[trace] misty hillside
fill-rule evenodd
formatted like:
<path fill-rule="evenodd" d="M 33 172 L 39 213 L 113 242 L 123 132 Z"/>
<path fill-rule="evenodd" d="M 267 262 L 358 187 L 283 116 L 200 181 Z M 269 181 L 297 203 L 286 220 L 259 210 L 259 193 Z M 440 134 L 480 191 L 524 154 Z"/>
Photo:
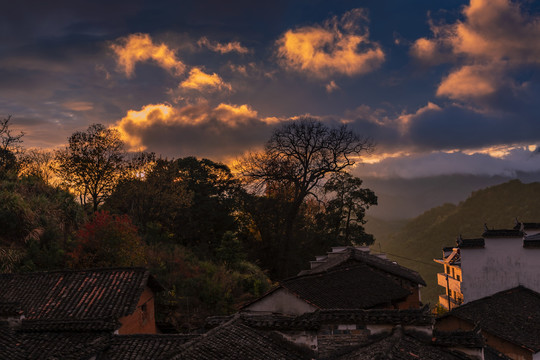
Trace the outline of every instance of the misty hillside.
<path fill-rule="evenodd" d="M 501 184 L 517 178 L 525 183 L 540 181 L 540 172 L 517 172 L 513 178 L 502 176 L 472 175 L 458 174 L 409 179 L 401 178 L 383 178 L 363 177 L 360 173 L 359 175 L 364 181 L 364 186 L 374 191 L 378 197 L 378 206 L 371 207 L 367 213 L 372 217 L 385 220 L 394 220 L 411 219 L 434 207 L 447 203 L 452 203 L 456 204 L 464 200 L 474 191 Z"/>
<path fill-rule="evenodd" d="M 423 290 L 422 294 L 424 302 L 436 303 L 438 295 L 441 291 L 436 283 L 436 273 L 442 271 L 442 267 L 433 262 L 433 258 L 440 258 L 442 253 L 442 247 L 455 245 L 456 239 L 460 234 L 464 237 L 478 237 L 482 234 L 485 222 L 490 228 L 512 228 L 515 223 L 515 218 L 527 222 L 540 222 L 540 182 L 525 184 L 518 180 L 513 180 L 508 182 L 473 192 L 466 200 L 456 205 L 448 203 L 434 208 L 411 220 L 401 227 L 395 222 L 389 222 L 387 229 L 397 229 L 392 235 L 384 228 L 384 221 L 375 219 L 371 225 L 368 220 L 367 230 L 372 232 L 377 238 L 372 250 L 386 252 L 390 258 L 398 261 L 401 265 L 409 267 L 419 272 L 427 282 L 428 288 Z"/>

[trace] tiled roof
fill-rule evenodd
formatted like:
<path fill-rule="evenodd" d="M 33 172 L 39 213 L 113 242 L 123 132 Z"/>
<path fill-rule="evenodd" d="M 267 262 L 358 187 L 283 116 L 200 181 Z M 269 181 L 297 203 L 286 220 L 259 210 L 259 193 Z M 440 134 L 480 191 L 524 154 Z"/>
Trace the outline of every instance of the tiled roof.
<path fill-rule="evenodd" d="M 307 352 L 293 345 L 282 338 L 279 334 L 272 332 L 264 332 L 250 327 L 233 318 L 232 320 L 202 335 L 198 338 L 185 344 L 179 352 L 171 357 L 171 360 L 198 360 L 202 359 L 209 360 L 234 360 L 238 359 L 249 360 L 256 360 L 290 359 L 292 360 L 311 359 L 313 354 Z"/>
<path fill-rule="evenodd" d="M 540 229 L 540 223 L 526 222 L 516 222 L 516 224 L 513 229 L 516 230 L 521 230 L 521 226 L 523 225 L 523 229 L 526 230 L 535 229 Z"/>
<path fill-rule="evenodd" d="M 536 234 L 527 236 L 523 239 L 523 247 L 530 248 L 536 248 L 540 247 L 540 233 Z"/>
<path fill-rule="evenodd" d="M 365 310 L 361 309 L 355 310 L 321 310 L 313 313 L 312 317 L 321 323 L 334 323 L 349 324 L 353 323 L 360 324 L 368 324 L 373 325 L 377 324 L 400 325 L 433 325 L 433 319 L 429 312 L 429 307 L 421 309 L 405 309 L 401 310 L 391 309 L 371 309 Z M 300 317 L 307 317 L 311 315 L 305 314 Z"/>
<path fill-rule="evenodd" d="M 540 306 L 540 294 L 526 288 L 520 286 L 512 289 L 503 291 L 490 296 L 467 303 L 456 308 L 441 317 L 454 316 L 478 325 L 482 330 L 518 345 L 529 349 L 535 352 L 540 351 Z"/>
<path fill-rule="evenodd" d="M 76 320 L 28 320 L 24 319 L 21 323 L 20 327 L 22 331 L 27 332 L 68 332 L 72 331 L 81 332 L 106 331 L 112 333 L 119 328 L 119 323 L 116 319 L 104 320 L 100 319 L 92 320 L 82 320 L 84 321 Z"/>
<path fill-rule="evenodd" d="M 479 328 L 472 331 L 442 331 L 434 330 L 432 337 L 432 342 L 437 345 L 442 346 L 453 347 L 458 346 L 472 348 L 480 348 L 484 346 L 484 341 Z"/>
<path fill-rule="evenodd" d="M 97 360 L 140 360 L 161 359 L 166 358 L 171 356 L 173 352 L 177 352 L 185 343 L 197 337 L 197 335 L 174 335 L 170 334 L 166 335 L 158 334 L 140 334 L 136 335 L 116 335 L 112 337 L 106 349 L 101 355 L 97 357 Z"/>
<path fill-rule="evenodd" d="M 504 238 L 513 237 L 518 237 L 520 238 L 524 236 L 524 234 L 522 231 L 513 229 L 486 229 L 482 235 L 482 237 L 487 238 L 493 238 L 500 237 Z"/>
<path fill-rule="evenodd" d="M 15 331 L 12 328 L 0 328 L 0 359 L 21 360 L 74 360 L 89 359 L 101 352 L 113 335 L 109 332 L 41 332 L 37 333 L 33 332 Z"/>
<path fill-rule="evenodd" d="M 429 339 L 422 338 L 417 334 L 410 334 L 402 330 L 401 327 L 397 327 L 392 333 L 377 340 L 367 345 L 359 347 L 340 356 L 332 357 L 332 359 L 341 360 L 374 359 L 387 359 L 416 360 L 420 359 L 427 360 L 446 360 L 471 359 L 462 353 L 453 352 L 430 343 Z"/>
<path fill-rule="evenodd" d="M 146 285 L 150 285 L 157 289 L 158 285 L 153 283 L 148 271 L 142 268 L 112 268 L 110 269 L 101 269 L 73 271 L 69 270 L 33 273 L 9 274 L 0 274 L 0 287 L 3 292 L 3 296 L 7 301 L 19 302 L 26 318 L 30 320 L 89 320 L 118 318 L 133 313 L 140 297 Z"/>
<path fill-rule="evenodd" d="M 459 248 L 483 248 L 485 245 L 485 240 L 482 238 L 472 238 L 468 239 L 458 239 L 457 244 Z"/>
<path fill-rule="evenodd" d="M 433 317 L 429 314 L 429 310 L 426 306 L 424 309 L 408 309 L 404 310 L 390 309 L 372 309 L 366 310 L 362 309 L 332 310 L 321 310 L 296 316 L 292 315 L 270 314 L 246 313 L 241 313 L 237 316 L 242 323 L 254 328 L 269 330 L 318 330 L 322 324 L 332 324 L 383 325 L 415 325 L 420 326 L 433 324 Z M 235 316 L 218 316 L 207 318 L 205 328 L 213 328 L 231 320 Z"/>
<path fill-rule="evenodd" d="M 401 300 L 409 295 L 410 291 L 402 287 L 392 279 L 373 270 L 370 266 L 360 263 L 352 263 L 345 266 L 340 266 L 327 271 L 292 278 L 282 281 L 280 286 L 287 289 L 305 301 L 321 309 L 358 309 L 374 307 L 380 305 L 390 304 L 394 301 Z"/>
<path fill-rule="evenodd" d="M 329 270 L 342 264 L 343 263 L 351 260 L 365 264 L 371 267 L 408 280 L 426 286 L 425 282 L 417 272 L 399 265 L 392 261 L 373 255 L 366 251 L 362 251 L 348 246 L 344 251 L 337 253 L 331 253 L 326 260 L 316 267 L 310 270 L 305 270 L 300 272 L 299 275 L 315 274 Z"/>
<path fill-rule="evenodd" d="M 21 304 L 19 302 L 13 301 L 3 301 L 0 297 L 0 317 L 15 316 L 19 316 L 22 312 Z"/>

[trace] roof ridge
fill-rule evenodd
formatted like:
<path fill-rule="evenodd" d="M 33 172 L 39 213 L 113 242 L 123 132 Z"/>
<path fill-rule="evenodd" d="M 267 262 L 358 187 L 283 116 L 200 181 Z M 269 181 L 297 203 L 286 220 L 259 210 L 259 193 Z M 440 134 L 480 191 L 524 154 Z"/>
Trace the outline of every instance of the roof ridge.
<path fill-rule="evenodd" d="M 304 278 L 318 276 L 335 272 L 345 271 L 350 267 L 346 267 L 346 268 L 334 266 L 334 267 L 329 268 L 318 272 L 302 274 L 303 275 L 296 275 L 292 277 L 287 278 L 279 282 L 280 285 L 285 282 L 287 281 L 294 280 L 300 278 Z M 356 264 L 349 266 L 354 268 L 361 267 L 365 267 L 369 269 L 370 268 L 367 264 L 363 263 L 359 263 L 361 264 Z M 340 265 L 344 262 L 350 259 L 346 259 L 346 260 L 336 265 Z"/>
<path fill-rule="evenodd" d="M 27 276 L 41 274 L 69 273 L 94 272 L 120 271 L 123 270 L 132 270 L 149 271 L 149 269 L 145 267 L 97 267 L 99 268 L 76 269 L 61 269 L 49 270 L 30 272 L 6 273 L 0 274 L 0 276 Z"/>
<path fill-rule="evenodd" d="M 533 290 L 522 285 L 519 285 L 512 288 L 499 291 L 499 292 L 474 300 L 463 304 L 449 312 L 441 316 L 440 318 L 446 317 L 455 311 L 457 312 L 458 310 L 469 307 L 473 304 L 493 298 L 497 296 L 501 296 L 505 293 L 509 293 L 518 290 L 522 290 L 527 292 L 539 298 L 540 298 L 540 293 L 537 292 Z"/>

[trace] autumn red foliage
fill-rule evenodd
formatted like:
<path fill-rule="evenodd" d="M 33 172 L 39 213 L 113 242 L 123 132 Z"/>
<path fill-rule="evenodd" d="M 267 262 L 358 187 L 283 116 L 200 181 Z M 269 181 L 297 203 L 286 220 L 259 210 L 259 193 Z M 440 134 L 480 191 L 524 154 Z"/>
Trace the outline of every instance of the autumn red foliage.
<path fill-rule="evenodd" d="M 75 248 L 72 252 L 68 253 L 69 263 L 73 268 L 107 267 L 118 266 L 141 266 L 146 264 L 146 256 L 145 245 L 137 233 L 137 229 L 132 223 L 131 219 L 126 215 L 113 215 L 106 211 L 100 211 L 95 213 L 92 219 L 81 227 L 77 234 Z"/>

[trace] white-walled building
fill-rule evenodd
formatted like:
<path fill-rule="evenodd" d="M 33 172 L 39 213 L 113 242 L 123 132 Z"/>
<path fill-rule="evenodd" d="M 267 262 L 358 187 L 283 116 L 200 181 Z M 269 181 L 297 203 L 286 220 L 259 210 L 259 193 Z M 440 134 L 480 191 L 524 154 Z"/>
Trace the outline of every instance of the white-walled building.
<path fill-rule="evenodd" d="M 445 288 L 445 295 L 439 296 L 439 302 L 446 308 L 451 308 L 506 290 L 519 286 L 523 286 L 540 293 L 540 223 L 517 223 L 514 229 L 485 229 L 482 238 L 470 239 L 458 238 L 457 247 L 453 248 L 445 248 L 443 252 L 443 259 L 435 259 L 435 261 L 444 265 L 444 273 L 438 274 L 438 284 Z"/>

